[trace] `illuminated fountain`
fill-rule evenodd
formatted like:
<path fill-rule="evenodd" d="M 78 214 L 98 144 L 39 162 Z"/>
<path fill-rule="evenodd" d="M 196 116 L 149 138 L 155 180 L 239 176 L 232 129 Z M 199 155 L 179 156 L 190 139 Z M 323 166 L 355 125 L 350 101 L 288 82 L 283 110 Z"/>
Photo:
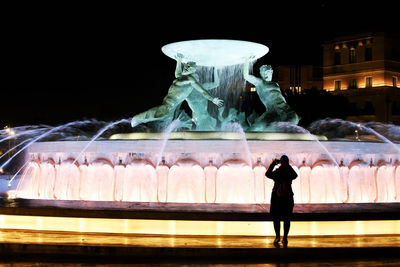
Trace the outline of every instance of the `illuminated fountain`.
<path fill-rule="evenodd" d="M 399 153 L 393 144 L 376 142 L 330 141 L 325 138 L 296 133 L 245 133 L 246 140 L 237 132 L 208 133 L 204 132 L 173 132 L 169 134 L 147 133 L 144 141 L 143 133 L 121 134 L 114 135 L 108 141 L 78 141 L 38 142 L 31 145 L 28 149 L 27 156 L 30 160 L 23 173 L 15 192 L 17 198 L 71 200 L 118 201 L 185 203 L 269 203 L 273 182 L 264 176 L 266 169 L 272 160 L 284 153 L 288 155 L 294 168 L 299 175 L 293 183 L 296 203 L 354 203 L 399 202 L 400 169 L 398 162 Z M 318 142 L 312 138 L 320 138 Z"/>
<path fill-rule="evenodd" d="M 323 136 L 315 136 L 299 126 L 288 123 L 274 123 L 275 132 L 244 132 L 245 126 L 236 112 L 223 124 L 225 128 L 218 131 L 176 131 L 180 126 L 181 115 L 169 124 L 164 133 L 148 133 L 114 134 L 108 141 L 95 141 L 104 131 L 129 120 L 122 120 L 108 124 L 99 131 L 91 141 L 36 142 L 38 138 L 32 141 L 26 152 L 27 164 L 14 194 L 16 198 L 73 200 L 118 201 L 185 203 L 269 203 L 273 182 L 264 176 L 266 169 L 272 160 L 282 154 L 288 155 L 292 165 L 299 175 L 293 183 L 296 203 L 400 202 L 400 185 L 399 150 L 397 146 L 386 139 L 384 143 L 339 141 L 329 141 Z M 193 61 L 201 66 L 210 68 L 236 68 L 250 56 L 257 60 L 268 52 L 267 46 L 250 42 L 227 40 L 196 40 L 174 43 L 164 46 L 161 50 L 168 56 L 176 59 L 176 54 L 182 54 L 180 60 L 183 64 Z M 219 87 L 225 87 L 231 77 L 222 77 Z M 361 125 L 354 124 L 350 127 L 360 130 Z M 146 120 L 152 113 L 151 109 L 146 115 Z M 375 131 L 376 137 L 384 138 Z M 207 113 L 206 107 L 200 106 Z"/>
<path fill-rule="evenodd" d="M 156 129 L 163 127 L 164 132 L 140 132 L 113 134 L 106 140 L 96 140 L 106 131 L 119 124 L 125 124 L 131 121 L 126 119 L 106 124 L 88 141 L 67 140 L 40 142 L 47 134 L 65 129 L 68 125 L 44 129 L 28 140 L 20 151 L 26 154 L 18 177 L 14 176 L 10 183 L 15 188 L 7 193 L 11 199 L 30 199 L 66 201 L 73 203 L 101 203 L 102 207 L 110 204 L 136 203 L 164 208 L 171 204 L 182 203 L 186 211 L 194 210 L 200 204 L 207 208 L 226 207 L 251 206 L 255 204 L 269 204 L 273 182 L 265 177 L 265 172 L 272 160 L 286 154 L 298 175 L 293 184 L 294 198 L 296 204 L 313 204 L 370 203 L 387 203 L 400 202 L 400 153 L 397 145 L 366 125 L 337 120 L 329 120 L 317 122 L 311 126 L 313 134 L 299 126 L 286 122 L 276 122 L 266 126 L 267 131 L 248 131 L 241 114 L 232 107 L 222 116 L 224 110 L 219 107 L 217 117 L 213 117 L 211 130 L 204 131 L 208 126 L 198 122 L 205 118 L 201 115 L 194 120 L 199 128 L 187 129 L 188 116 L 181 112 L 173 112 L 174 116 L 169 115 L 144 122 L 156 123 Z M 183 53 L 182 64 L 194 61 L 203 68 L 203 78 L 215 67 L 241 69 L 245 59 L 252 55 L 255 60 L 268 52 L 268 47 L 250 42 L 223 40 L 199 40 L 175 43 L 163 47 L 163 52 L 168 56 L 176 59 L 176 53 Z M 326 132 L 317 132 L 329 123 L 347 127 L 347 138 L 327 138 Z M 234 83 L 221 76 L 222 92 Z M 215 95 L 207 100 L 217 103 L 213 97 L 224 99 L 224 105 L 229 106 L 223 96 Z M 364 141 L 359 139 L 364 135 L 374 136 L 374 140 Z M 224 70 L 218 73 L 227 72 L 229 80 L 236 71 Z M 152 108 L 143 118 L 154 116 Z M 132 119 L 131 124 L 136 127 L 139 123 Z"/>

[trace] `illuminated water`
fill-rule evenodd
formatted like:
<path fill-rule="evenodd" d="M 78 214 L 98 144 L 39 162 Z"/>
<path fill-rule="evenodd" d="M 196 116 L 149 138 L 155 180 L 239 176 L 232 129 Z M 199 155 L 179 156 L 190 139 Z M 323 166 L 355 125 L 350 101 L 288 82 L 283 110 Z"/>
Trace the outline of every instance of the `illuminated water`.
<path fill-rule="evenodd" d="M 178 52 L 184 55 L 182 62 L 194 61 L 199 66 L 214 66 L 218 67 L 235 65 L 244 63 L 246 57 L 253 55 L 257 59 L 267 54 L 269 50 L 267 46 L 252 42 L 235 40 L 219 39 L 208 39 L 204 40 L 200 40 L 182 41 L 169 44 L 162 47 L 163 53 L 174 59 Z"/>
<path fill-rule="evenodd" d="M 282 132 L 301 132 L 308 140 L 290 139 L 286 140 L 248 139 L 240 123 L 234 122 L 240 119 L 236 106 L 225 99 L 232 86 L 236 86 L 234 92 L 241 92 L 245 85 L 241 65 L 252 55 L 252 62 L 268 53 L 268 47 L 252 42 L 229 40 L 194 40 L 169 44 L 162 48 L 163 53 L 174 59 L 178 53 L 183 54 L 182 62 L 194 61 L 203 69 L 199 73 L 203 83 L 211 80 L 211 69 L 217 68 L 223 82 L 213 94 L 225 100 L 225 109 L 211 112 L 210 123 L 217 115 L 222 128 L 228 126 L 230 134 L 221 132 L 218 137 L 193 139 L 189 138 L 171 139 L 170 135 L 178 128 L 180 121 L 173 121 L 164 131 L 162 140 L 153 140 L 150 135 L 143 134 L 143 138 L 134 140 L 109 140 L 104 134 L 124 124 L 129 124 L 129 118 L 113 122 L 99 122 L 91 120 L 72 122 L 54 127 L 44 125 L 18 128 L 15 136 L 8 136 L 4 130 L 0 131 L 0 144 L 12 140 L 16 143 L 0 156 L 2 172 L 19 157 L 21 162 L 9 182 L 10 190 L 9 197 L 37 199 L 156 202 L 213 203 L 269 203 L 273 182 L 265 176 L 265 172 L 272 160 L 284 154 L 288 155 L 290 163 L 298 174 L 293 183 L 295 203 L 400 202 L 400 151 L 396 142 L 400 141 L 400 127 L 379 124 L 379 130 L 373 125 L 327 119 L 313 123 L 308 129 L 283 123 Z M 67 137 L 71 130 L 95 124 L 99 127 L 93 132 L 82 136 L 83 128 Z M 319 141 L 312 134 L 328 136 L 329 141 Z M 359 142 L 370 134 L 373 142 Z M 236 138 L 228 138 L 232 133 Z"/>
<path fill-rule="evenodd" d="M 293 183 L 295 203 L 349 203 L 400 202 L 400 170 L 398 166 L 399 154 L 394 143 L 336 141 L 300 141 L 246 140 L 244 147 L 243 135 L 236 131 L 237 139 L 203 140 L 125 140 L 37 142 L 31 145 L 27 152 L 27 165 L 23 171 L 14 196 L 21 198 L 153 202 L 218 203 L 269 203 L 273 182 L 265 177 L 265 171 L 273 159 L 284 153 L 289 156 L 290 162 L 299 176 Z"/>

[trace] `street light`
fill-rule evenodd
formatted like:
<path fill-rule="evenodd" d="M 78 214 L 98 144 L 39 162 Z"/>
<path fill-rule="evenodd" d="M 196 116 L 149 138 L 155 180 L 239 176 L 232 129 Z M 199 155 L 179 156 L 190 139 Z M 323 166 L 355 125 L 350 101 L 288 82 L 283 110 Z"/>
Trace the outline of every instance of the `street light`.
<path fill-rule="evenodd" d="M 17 133 L 15 131 L 8 126 L 6 126 L 5 129 L 6 133 L 10 136 L 13 136 Z"/>
<path fill-rule="evenodd" d="M 5 129 L 6 135 L 7 133 L 10 137 L 8 143 L 8 150 L 12 149 L 11 148 L 11 141 L 12 137 L 16 135 L 16 132 L 8 126 L 6 126 Z M 12 157 L 11 156 L 11 153 L 9 153 L 8 158 Z"/>

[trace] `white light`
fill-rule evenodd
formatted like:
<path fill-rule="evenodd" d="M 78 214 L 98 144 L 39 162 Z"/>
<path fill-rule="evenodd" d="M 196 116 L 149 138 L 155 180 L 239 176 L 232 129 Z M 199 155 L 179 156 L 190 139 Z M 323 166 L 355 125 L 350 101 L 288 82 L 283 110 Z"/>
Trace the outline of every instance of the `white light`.
<path fill-rule="evenodd" d="M 196 40 L 177 42 L 166 45 L 162 47 L 162 52 L 174 60 L 177 53 L 181 53 L 184 57 L 182 60 L 183 63 L 190 61 L 196 62 L 197 65 L 202 66 L 215 66 L 220 67 L 241 64 L 245 62 L 246 58 L 253 55 L 255 56 L 254 61 L 268 53 L 269 49 L 267 46 L 257 43 L 237 40 L 215 39 L 208 39 L 204 40 Z"/>

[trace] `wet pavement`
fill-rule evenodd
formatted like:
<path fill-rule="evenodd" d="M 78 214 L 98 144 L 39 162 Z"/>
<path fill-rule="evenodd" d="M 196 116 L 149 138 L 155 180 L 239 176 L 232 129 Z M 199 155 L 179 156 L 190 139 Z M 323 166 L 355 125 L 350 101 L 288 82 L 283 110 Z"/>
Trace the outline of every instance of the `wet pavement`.
<path fill-rule="evenodd" d="M 353 262 L 376 263 L 368 266 L 377 266 L 378 261 L 388 263 L 381 266 L 400 266 L 390 264 L 395 263 L 400 264 L 400 235 L 350 236 L 324 236 L 314 237 L 310 236 L 302 237 L 298 236 L 289 238 L 289 243 L 287 247 L 273 245 L 273 237 L 217 236 L 182 236 L 148 235 L 108 234 L 38 231 L 22 230 L 1 230 L 0 235 L 0 257 L 4 263 L 11 262 L 30 262 L 77 263 L 84 262 L 93 264 L 130 263 L 144 263 L 155 264 L 159 263 L 192 264 L 254 264 L 258 263 L 273 264 L 281 263 L 290 264 L 300 263 L 307 264 L 298 266 L 326 266 L 316 264 L 341 262 L 345 265 L 327 265 L 331 266 L 348 266 L 343 262 Z"/>

